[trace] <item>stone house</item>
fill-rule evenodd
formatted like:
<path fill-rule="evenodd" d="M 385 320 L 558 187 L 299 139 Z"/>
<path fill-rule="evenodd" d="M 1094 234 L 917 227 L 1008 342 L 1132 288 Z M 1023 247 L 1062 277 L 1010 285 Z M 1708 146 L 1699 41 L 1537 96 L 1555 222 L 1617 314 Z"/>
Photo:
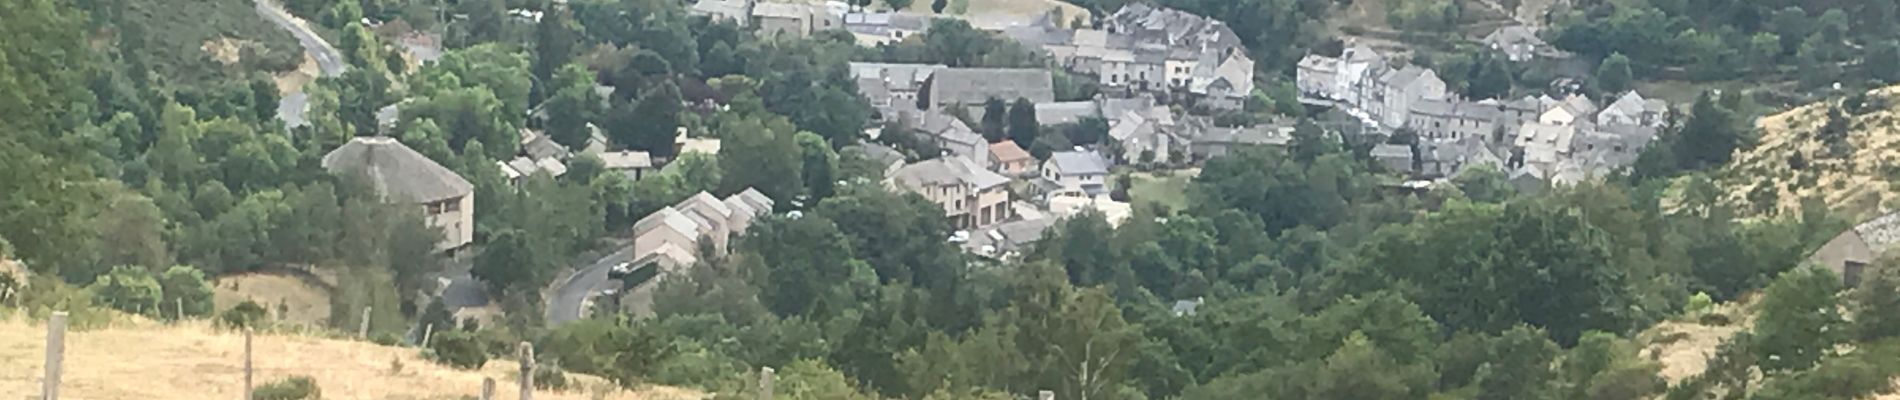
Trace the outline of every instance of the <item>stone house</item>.
<path fill-rule="evenodd" d="M 1453 100 L 1426 99 L 1417 102 L 1411 107 L 1409 119 L 1404 126 L 1413 130 L 1421 141 L 1451 142 L 1472 138 L 1490 142 L 1503 122 L 1504 114 L 1500 106 Z"/>
<path fill-rule="evenodd" d="M 981 167 L 969 159 L 960 157 L 942 157 L 899 166 L 887 172 L 886 186 L 919 194 L 942 208 L 946 217 L 959 229 L 975 229 L 1007 221 L 1014 215 L 1010 205 L 1010 196 L 1005 185 L 1009 179 Z"/>
<path fill-rule="evenodd" d="M 474 227 L 474 201 L 473 186 L 462 177 L 390 137 L 357 137 L 328 153 L 321 159 L 320 164 L 329 173 L 351 179 L 363 179 L 384 202 L 421 208 L 426 224 L 443 235 L 435 248 L 441 252 L 458 249 L 472 242 Z"/>
<path fill-rule="evenodd" d="M 931 110 L 941 110 L 947 107 L 960 107 L 985 104 L 991 98 L 1012 102 L 1019 98 L 1026 99 L 1033 103 L 1046 103 L 1055 101 L 1053 85 L 1050 72 L 1042 69 L 1020 68 L 944 68 L 933 73 L 922 88 L 925 98 L 922 104 L 927 104 Z"/>
<path fill-rule="evenodd" d="M 1868 268 L 1890 251 L 1896 242 L 1900 242 L 1900 213 L 1888 213 L 1861 223 L 1839 234 L 1808 256 L 1809 262 L 1819 267 L 1828 269 L 1842 279 L 1843 286 L 1854 287 L 1871 272 Z"/>
<path fill-rule="evenodd" d="M 1445 83 L 1432 70 L 1417 66 L 1408 66 L 1404 68 L 1389 71 L 1380 76 L 1376 82 L 1377 100 L 1372 103 L 1371 114 L 1377 116 L 1380 123 L 1388 127 L 1396 128 L 1404 125 L 1409 116 L 1412 105 L 1423 100 L 1446 99 L 1449 93 Z"/>
<path fill-rule="evenodd" d="M 756 26 L 759 34 L 765 36 L 776 36 L 805 37 L 820 31 L 843 28 L 844 24 L 841 15 L 835 14 L 825 6 L 812 4 L 762 2 L 751 5 L 751 25 Z"/>

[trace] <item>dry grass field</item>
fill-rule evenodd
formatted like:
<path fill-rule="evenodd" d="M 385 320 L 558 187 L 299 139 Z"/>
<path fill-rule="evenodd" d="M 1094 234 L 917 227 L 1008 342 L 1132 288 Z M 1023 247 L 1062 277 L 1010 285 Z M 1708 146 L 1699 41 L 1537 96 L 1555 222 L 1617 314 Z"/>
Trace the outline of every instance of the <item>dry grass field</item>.
<path fill-rule="evenodd" d="M 215 280 L 214 297 L 215 309 L 219 311 L 227 310 L 247 299 L 264 306 L 275 320 L 296 323 L 314 327 L 322 327 L 331 314 L 331 294 L 323 288 L 311 285 L 302 279 L 285 273 L 248 273 L 222 277 Z M 285 312 L 280 313 L 280 305 Z"/>
<path fill-rule="evenodd" d="M 122 317 L 109 327 L 68 334 L 61 398 L 71 400 L 186 400 L 241 398 L 243 334 L 213 328 L 203 322 L 168 325 Z M 478 394 L 483 377 L 495 378 L 501 390 L 498 399 L 514 399 L 514 362 L 493 359 L 480 371 L 455 370 L 424 360 L 417 349 L 380 346 L 372 343 L 275 333 L 259 333 L 254 339 L 256 382 L 260 384 L 296 374 L 314 377 L 325 399 L 457 399 Z M 0 386 L 0 399 L 36 398 L 42 373 L 44 325 L 0 316 Z M 638 391 L 619 390 L 599 378 L 570 374 L 570 390 L 563 392 L 539 392 L 535 399 L 562 400 L 598 399 L 615 400 L 704 399 L 702 392 L 657 386 Z"/>
<path fill-rule="evenodd" d="M 1900 172 L 1900 118 L 1900 86 L 1869 91 L 1870 111 L 1849 117 L 1853 120 L 1847 140 L 1855 150 L 1844 157 L 1825 157 L 1826 147 L 1815 135 L 1825 123 L 1829 102 L 1806 105 L 1781 113 L 1761 118 L 1757 123 L 1761 135 L 1756 147 L 1738 153 L 1721 174 L 1721 183 L 1735 204 L 1751 205 L 1750 198 L 1772 194 L 1773 204 L 1761 204 L 1759 209 L 1797 210 L 1802 199 L 1811 197 L 1823 199 L 1831 208 L 1848 216 L 1868 216 L 1877 211 L 1890 209 L 1900 193 L 1892 183 Z M 1792 169 L 1790 160 L 1800 153 L 1808 165 L 1799 170 Z M 1883 98 L 1885 104 L 1873 105 Z"/>

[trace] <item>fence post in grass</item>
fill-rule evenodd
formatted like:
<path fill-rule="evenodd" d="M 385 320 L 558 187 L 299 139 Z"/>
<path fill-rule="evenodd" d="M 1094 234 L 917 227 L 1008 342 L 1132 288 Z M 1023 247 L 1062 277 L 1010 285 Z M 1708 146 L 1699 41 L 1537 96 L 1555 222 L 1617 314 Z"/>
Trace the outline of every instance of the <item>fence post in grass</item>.
<path fill-rule="evenodd" d="M 244 333 L 244 356 L 243 369 L 244 373 L 243 388 L 244 400 L 251 400 L 253 397 L 253 350 L 253 328 L 246 327 Z"/>
<path fill-rule="evenodd" d="M 433 324 L 425 324 L 425 333 L 420 343 L 420 347 L 424 348 L 428 348 L 432 337 Z"/>
<path fill-rule="evenodd" d="M 68 312 L 60 311 L 53 313 L 48 322 L 48 331 L 46 339 L 45 370 L 42 393 L 43 400 L 57 400 L 59 384 L 61 379 L 61 366 L 63 359 L 64 337 L 68 316 Z"/>
<path fill-rule="evenodd" d="M 368 339 L 368 332 L 370 324 L 370 319 L 372 307 L 365 306 L 363 311 L 359 328 L 359 338 Z"/>
<path fill-rule="evenodd" d="M 483 378 L 482 388 L 480 396 L 480 400 L 493 400 L 495 394 L 496 384 L 494 378 Z"/>
<path fill-rule="evenodd" d="M 759 400 L 772 400 L 774 396 L 775 370 L 769 367 L 761 367 L 759 385 Z"/>
<path fill-rule="evenodd" d="M 518 344 L 518 355 L 520 366 L 520 395 L 519 399 L 524 400 L 532 400 L 534 387 L 533 380 L 533 372 L 535 368 L 534 353 L 532 345 L 528 342 L 524 341 Z"/>

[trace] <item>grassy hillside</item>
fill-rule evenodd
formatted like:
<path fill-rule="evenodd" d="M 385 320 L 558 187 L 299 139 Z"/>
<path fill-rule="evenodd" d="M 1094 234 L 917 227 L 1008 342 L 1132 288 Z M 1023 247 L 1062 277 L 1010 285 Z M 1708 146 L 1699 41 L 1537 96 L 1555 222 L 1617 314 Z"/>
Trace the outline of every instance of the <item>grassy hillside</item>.
<path fill-rule="evenodd" d="M 1735 160 L 1719 174 L 1722 186 L 1728 191 L 1731 200 L 1758 211 L 1796 209 L 1804 198 L 1820 198 L 1833 209 L 1851 216 L 1865 216 L 1883 210 L 1893 209 L 1900 194 L 1894 183 L 1900 181 L 1900 125 L 1895 124 L 1900 115 L 1900 102 L 1895 102 L 1900 86 L 1869 91 L 1860 107 L 1841 106 L 1846 124 L 1845 146 L 1827 144 L 1823 133 L 1830 107 L 1842 105 L 1841 99 L 1806 105 L 1758 120 L 1761 136 L 1757 147 L 1737 153 Z"/>
<path fill-rule="evenodd" d="M 130 46 L 150 62 L 154 71 L 176 83 L 196 83 L 228 75 L 239 75 L 254 71 L 279 72 L 292 69 L 303 60 L 303 50 L 292 36 L 258 15 L 251 0 L 123 0 L 126 8 L 122 16 L 123 40 L 142 38 L 143 44 Z"/>
<path fill-rule="evenodd" d="M 192 400 L 235 397 L 242 389 L 243 337 L 238 333 L 215 329 L 202 322 L 171 325 L 121 319 L 111 327 L 68 334 L 62 398 L 97 400 Z M 512 361 L 492 360 L 480 371 L 455 370 L 424 360 L 417 349 L 381 346 L 363 342 L 274 333 L 257 335 L 253 342 L 255 381 L 260 384 L 296 374 L 314 377 L 325 399 L 457 399 L 478 394 L 483 377 L 495 378 L 503 398 L 512 399 L 515 365 Z M 0 319 L 0 399 L 32 398 L 37 392 L 42 369 L 44 326 L 11 318 Z M 657 386 L 637 391 L 620 390 L 598 378 L 569 374 L 570 389 L 564 392 L 539 392 L 536 399 L 565 400 L 594 399 L 627 400 L 699 399 L 706 396 L 695 391 Z"/>

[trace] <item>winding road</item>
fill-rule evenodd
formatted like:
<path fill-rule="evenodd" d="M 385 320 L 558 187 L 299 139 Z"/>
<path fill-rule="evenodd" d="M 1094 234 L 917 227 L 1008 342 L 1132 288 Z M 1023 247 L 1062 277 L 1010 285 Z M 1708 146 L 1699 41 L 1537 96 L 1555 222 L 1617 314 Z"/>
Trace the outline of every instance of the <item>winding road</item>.
<path fill-rule="evenodd" d="M 303 23 L 277 5 L 264 0 L 256 0 L 255 5 L 258 14 L 292 34 L 318 64 L 320 74 L 324 77 L 338 76 L 346 70 L 348 65 L 337 50 Z M 308 107 L 308 96 L 300 90 L 281 97 L 277 111 L 278 117 L 289 127 L 303 126 L 307 124 L 304 114 Z"/>
<path fill-rule="evenodd" d="M 597 290 L 610 281 L 607 273 L 615 265 L 632 260 L 632 246 L 623 246 L 621 249 L 577 270 L 565 278 L 547 304 L 545 322 L 550 327 L 560 325 L 580 319 L 585 316 L 587 300 Z"/>

